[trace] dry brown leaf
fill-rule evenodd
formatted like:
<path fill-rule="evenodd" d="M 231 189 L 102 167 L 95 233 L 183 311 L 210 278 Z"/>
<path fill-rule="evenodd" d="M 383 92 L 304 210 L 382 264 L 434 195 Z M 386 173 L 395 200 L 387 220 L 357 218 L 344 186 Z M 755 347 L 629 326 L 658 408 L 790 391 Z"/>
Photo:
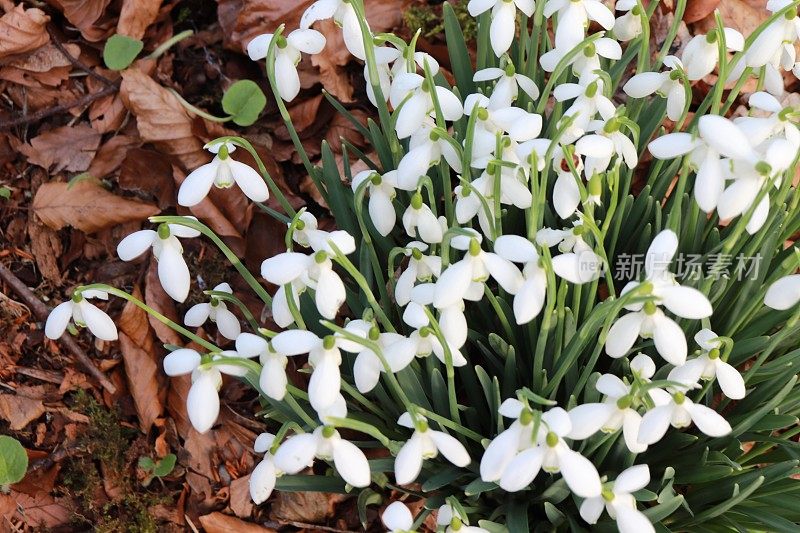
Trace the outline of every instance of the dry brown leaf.
<path fill-rule="evenodd" d="M 163 411 L 163 389 L 159 381 L 160 375 L 158 361 L 157 347 L 149 326 L 148 314 L 129 301 L 123 309 L 118 322 L 120 333 L 119 338 L 128 384 L 128 388 L 131 393 L 138 416 L 140 428 L 146 434 Z M 142 297 L 140 289 L 136 287 L 132 295 L 141 301 Z"/>
<path fill-rule="evenodd" d="M 49 41 L 49 36 L 46 30 L 46 25 L 50 18 L 42 10 L 35 8 L 25 9 L 21 3 L 0 17 L 0 58 L 2 58 L 35 50 Z"/>
<path fill-rule="evenodd" d="M 726 26 L 736 29 L 746 36 L 751 34 L 770 14 L 766 9 L 766 3 L 762 0 L 726 0 L 719 3 L 717 7 Z M 700 33 L 706 33 L 716 26 L 713 11 L 695 25 L 695 30 Z"/>
<path fill-rule="evenodd" d="M 61 269 L 58 264 L 58 259 L 63 251 L 63 247 L 60 239 L 56 232 L 37 221 L 31 212 L 29 216 L 28 224 L 26 225 L 31 244 L 31 251 L 33 255 L 37 266 L 44 277 L 57 285 L 61 285 L 62 279 Z"/>
<path fill-rule="evenodd" d="M 276 533 L 275 529 L 264 527 L 256 524 L 245 522 L 237 518 L 216 512 L 199 517 L 199 520 L 206 533 Z"/>
<path fill-rule="evenodd" d="M 195 136 L 192 130 L 192 120 L 175 96 L 143 72 L 134 68 L 129 68 L 122 73 L 123 81 L 119 91 L 125 106 L 137 117 L 137 126 L 141 137 L 144 141 L 151 142 L 162 152 L 176 157 L 186 169 L 192 170 L 209 161 L 209 155 L 203 148 L 203 142 Z"/>
<path fill-rule="evenodd" d="M 0 395 L 0 417 L 9 422 L 11 430 L 19 431 L 30 423 L 38 418 L 45 412 L 45 408 L 41 399 L 29 397 L 21 394 L 4 394 Z"/>
<path fill-rule="evenodd" d="M 144 35 L 146 30 L 155 20 L 157 16 L 163 0 L 123 0 L 120 16 L 117 26 L 117 33 L 137 39 L 141 39 Z"/>
<path fill-rule="evenodd" d="M 683 19 L 687 24 L 701 20 L 713 12 L 721 2 L 721 0 L 688 0 Z"/>
<path fill-rule="evenodd" d="M 10 495 L 0 494 L 0 510 L 5 523 L 13 523 L 21 520 L 26 525 L 32 528 L 51 530 L 57 527 L 69 523 L 74 517 L 70 510 L 71 504 L 65 504 L 65 500 L 56 499 L 45 493 L 41 492 L 35 496 L 31 496 L 12 490 Z"/>
<path fill-rule="evenodd" d="M 119 169 L 128 154 L 136 149 L 141 143 L 138 137 L 119 134 L 113 137 L 99 148 L 87 171 L 90 176 L 97 179 L 103 179 Z"/>
<path fill-rule="evenodd" d="M 339 494 L 315 492 L 277 492 L 272 505 L 272 512 L 281 521 L 310 523 L 315 524 L 322 524 L 331 517 L 335 515 L 336 505 L 343 500 L 344 496 Z"/>
<path fill-rule="evenodd" d="M 172 176 L 172 166 L 168 157 L 154 150 L 141 148 L 135 148 L 127 152 L 122 163 L 118 180 L 120 187 L 126 190 L 143 192 L 154 197 L 162 210 L 175 205 L 175 183 Z"/>
<path fill-rule="evenodd" d="M 101 28 L 96 23 L 101 18 L 110 2 L 110 0 L 53 0 L 60 6 L 69 22 L 80 30 L 85 39 L 92 41 L 96 41 L 103 37 L 106 32 L 106 28 Z"/>
<path fill-rule="evenodd" d="M 48 131 L 32 139 L 30 143 L 20 146 L 20 151 L 27 156 L 28 162 L 35 164 L 56 173 L 65 170 L 71 172 L 83 172 L 89 167 L 101 140 L 101 134 L 86 124 L 79 124 L 75 126 L 65 126 Z"/>
<path fill-rule="evenodd" d="M 254 507 L 249 490 L 249 486 L 250 474 L 232 481 L 230 487 L 230 495 L 229 506 L 236 516 L 244 518 L 251 516 Z"/>
<path fill-rule="evenodd" d="M 70 61 L 52 44 L 46 44 L 22 58 L 10 62 L 7 66 L 0 68 L 0 79 L 4 79 L 12 82 L 30 87 L 36 87 L 47 86 L 54 87 L 59 85 L 68 78 L 72 68 Z M 67 43 L 63 46 L 74 58 L 80 54 L 80 48 L 77 44 Z"/>
<path fill-rule="evenodd" d="M 121 223 L 142 220 L 159 212 L 157 207 L 140 201 L 128 199 L 115 195 L 93 182 L 84 180 L 71 187 L 66 183 L 45 183 L 37 190 L 32 206 L 35 213 L 47 226 L 57 230 L 70 225 L 86 233 L 92 233 Z"/>

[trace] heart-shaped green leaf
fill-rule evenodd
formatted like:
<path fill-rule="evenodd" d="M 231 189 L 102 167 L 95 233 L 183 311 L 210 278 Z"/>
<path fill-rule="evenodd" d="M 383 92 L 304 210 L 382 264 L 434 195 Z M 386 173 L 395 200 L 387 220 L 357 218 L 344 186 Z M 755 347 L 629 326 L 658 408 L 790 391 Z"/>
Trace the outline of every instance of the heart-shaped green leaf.
<path fill-rule="evenodd" d="M 20 481 L 25 475 L 28 465 L 28 458 L 24 448 L 16 439 L 8 436 L 0 436 L 0 486 L 8 485 Z"/>
<path fill-rule="evenodd" d="M 253 124 L 257 120 L 259 115 L 266 105 L 266 97 L 263 92 L 256 83 L 251 80 L 241 80 L 234 83 L 225 93 L 222 100 L 222 106 L 224 111 L 231 116 L 234 123 L 241 126 L 248 126 Z"/>
<path fill-rule="evenodd" d="M 116 70 L 122 70 L 131 65 L 143 48 L 143 41 L 122 35 L 117 34 L 109 38 L 105 45 L 103 53 L 104 62 L 109 69 Z"/>

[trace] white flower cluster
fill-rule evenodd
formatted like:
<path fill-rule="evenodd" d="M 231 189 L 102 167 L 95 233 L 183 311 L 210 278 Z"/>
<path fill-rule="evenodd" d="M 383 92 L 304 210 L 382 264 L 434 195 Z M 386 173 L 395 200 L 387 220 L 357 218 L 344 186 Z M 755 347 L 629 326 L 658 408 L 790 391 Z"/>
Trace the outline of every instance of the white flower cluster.
<path fill-rule="evenodd" d="M 296 31 L 258 36 L 246 48 L 252 60 L 270 59 L 279 96 L 289 102 L 301 91 L 297 68 L 302 55 L 322 52 L 326 39 L 310 26 L 331 17 L 341 26 L 348 51 L 366 63 L 367 94 L 375 107 L 392 110 L 392 123 L 382 125 L 399 146 L 395 168 L 358 172 L 350 181 L 355 198 L 367 197 L 368 218 L 378 235 L 402 241 L 393 253 L 404 260 L 389 283 L 396 313 L 380 308 L 350 258 L 364 246 L 345 230 L 324 231 L 310 212 L 302 211 L 288 223 L 287 251 L 263 261 L 261 278 L 278 287 L 271 300 L 272 319 L 284 332 L 245 331 L 225 302 L 237 302 L 228 283 L 215 287 L 208 302 L 195 305 L 185 314 L 184 325 L 195 328 L 210 320 L 235 349 L 200 351 L 185 348 L 172 351 L 163 362 L 166 374 L 193 376 L 186 407 L 194 428 L 206 432 L 217 422 L 222 375 L 242 377 L 256 371 L 261 394 L 274 403 L 294 398 L 286 368 L 289 358 L 306 355 L 311 370 L 304 398 L 314 411 L 307 432 L 261 434 L 253 447 L 265 455 L 250 477 L 252 499 L 259 504 L 269 497 L 280 476 L 298 474 L 318 460 L 329 462 L 350 487 L 368 487 L 373 475 L 365 453 L 336 428 L 364 431 L 360 420 L 348 419 L 348 396 L 361 398 L 384 382 L 401 404 L 397 424 L 406 441 L 393 443 L 395 483 L 405 486 L 417 480 L 427 461 L 442 459 L 458 468 L 478 471 L 481 479 L 511 493 L 529 488 L 541 472 L 560 475 L 579 503 L 580 517 L 594 525 L 605 508 L 622 532 L 655 531 L 633 496 L 651 482 L 647 463 L 601 475 L 580 444 L 598 433 L 621 434 L 628 451 L 639 455 L 662 439 L 669 429 L 694 426 L 709 438 L 727 435 L 732 428 L 722 416 L 690 394 L 715 379 L 724 395 L 736 401 L 747 393 L 745 380 L 727 360 L 733 341 L 709 330 L 713 308 L 706 291 L 680 284 L 668 269 L 680 246 L 677 232 L 667 228 L 655 234 L 647 250 L 643 280 L 631 282 L 609 300 L 627 311 L 611 322 L 603 337 L 611 373 L 601 374 L 594 384 L 601 401 L 540 410 L 524 392 L 501 403 L 498 414 L 512 421 L 485 437 L 482 456 L 473 455 L 456 419 L 446 420 L 409 401 L 395 377 L 422 357 L 454 380 L 454 368 L 478 363 L 470 339 L 469 307 L 483 305 L 498 310 L 497 297 L 509 298 L 516 325 L 531 324 L 556 297 L 557 278 L 572 288 L 608 279 L 605 231 L 594 219 L 614 181 L 608 177 L 638 165 L 638 129 L 614 97 L 604 66 L 623 57 L 622 45 L 642 35 L 645 10 L 640 2 L 618 1 L 619 19 L 599 0 L 547 0 L 541 14 L 556 21 L 553 48 L 536 59 L 544 72 L 575 76 L 543 95 L 531 77 L 519 71 L 509 56 L 519 17 L 534 17 L 534 0 L 470 0 L 469 13 L 490 20 L 489 39 L 497 62 L 473 75 L 478 91 L 468 95 L 436 83 L 439 63 L 400 39 L 369 35 L 361 3 L 350 0 L 318 0 L 308 9 Z M 680 57 L 664 57 L 665 72 L 638 72 L 623 87 L 631 102 L 657 92 L 666 98 L 666 116 L 678 123 L 687 118 L 692 83 L 718 68 L 721 53 L 740 53 L 727 75 L 731 81 L 760 68 L 766 90 L 750 95 L 751 115 L 730 120 L 716 113 L 698 116 L 695 129 L 663 135 L 648 144 L 654 158 L 669 160 L 685 157 L 683 167 L 695 170 L 694 196 L 700 209 L 725 221 L 748 213 L 747 232 L 756 234 L 770 217 L 770 188 L 779 188 L 800 147 L 796 110 L 780 105 L 780 70 L 795 70 L 794 53 L 800 22 L 794 12 L 776 19 L 748 45 L 737 31 L 719 28 L 691 39 Z M 178 302 L 186 301 L 191 282 L 179 239 L 199 236 L 191 218 L 184 226 L 175 220 L 126 237 L 118 246 L 119 258 L 130 261 L 152 248 L 163 289 Z M 207 145 L 215 159 L 191 173 L 180 187 L 179 204 L 190 207 L 202 201 L 212 187 L 238 186 L 252 201 L 265 202 L 270 191 L 257 171 L 229 157 L 237 144 L 227 140 Z M 71 319 L 105 341 L 117 339 L 113 321 L 86 299 L 108 297 L 102 290 L 85 289 L 55 309 L 45 325 L 48 337 L 59 338 Z M 766 293 L 765 304 L 780 311 L 800 304 L 800 274 L 777 280 Z M 448 504 L 438 510 L 438 524 L 446 531 L 481 532 L 458 507 Z M 412 531 L 415 518 L 402 502 L 393 502 L 382 515 L 389 531 Z M 353 282 L 370 304 L 370 313 L 337 326 Z M 525 235 L 503 232 L 504 217 L 517 214 L 527 222 Z M 302 317 L 317 314 L 331 333 L 321 336 L 307 329 Z M 446 182 L 444 214 L 434 192 L 430 170 Z M 549 102 L 563 111 L 545 129 L 543 115 Z M 690 358 L 685 330 L 698 331 L 696 356 Z M 645 353 L 650 341 L 667 366 L 661 368 Z M 790 4 L 785 0 L 769 0 L 767 8 L 776 13 Z M 539 217 L 547 202 L 552 207 L 551 228 Z M 594 22 L 607 31 L 587 38 L 587 30 Z M 557 177 L 550 189 L 542 178 L 551 172 Z M 344 382 L 344 365 L 356 388 Z M 451 175 L 459 184 L 450 191 Z"/>

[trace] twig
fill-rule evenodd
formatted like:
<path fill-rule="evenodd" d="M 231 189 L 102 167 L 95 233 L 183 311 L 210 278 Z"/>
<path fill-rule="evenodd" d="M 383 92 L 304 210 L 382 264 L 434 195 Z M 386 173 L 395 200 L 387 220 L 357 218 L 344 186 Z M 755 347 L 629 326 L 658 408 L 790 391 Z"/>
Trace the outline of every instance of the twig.
<path fill-rule="evenodd" d="M 33 312 L 40 321 L 45 321 L 50 311 L 46 305 L 38 299 L 28 287 L 6 267 L 0 263 L 0 278 L 9 285 Z M 111 394 L 116 394 L 116 386 L 94 365 L 92 361 L 72 338 L 68 336 L 63 336 L 60 340 L 72 353 L 83 367 L 88 371 L 90 375 L 96 379 L 105 390 Z"/>
<path fill-rule="evenodd" d="M 83 106 L 108 95 L 112 94 L 118 90 L 120 82 L 118 81 L 97 92 L 86 95 L 72 102 L 45 109 L 30 115 L 25 115 L 16 119 L 0 122 L 0 131 L 6 130 L 13 127 L 37 122 L 53 115 L 65 112 L 74 107 Z"/>
<path fill-rule="evenodd" d="M 77 58 L 72 56 L 62 43 L 51 26 L 47 26 L 47 31 L 54 45 L 64 57 L 68 59 L 72 65 L 88 74 L 90 77 L 94 78 L 109 87 L 115 83 L 112 80 L 99 74 L 86 65 Z"/>

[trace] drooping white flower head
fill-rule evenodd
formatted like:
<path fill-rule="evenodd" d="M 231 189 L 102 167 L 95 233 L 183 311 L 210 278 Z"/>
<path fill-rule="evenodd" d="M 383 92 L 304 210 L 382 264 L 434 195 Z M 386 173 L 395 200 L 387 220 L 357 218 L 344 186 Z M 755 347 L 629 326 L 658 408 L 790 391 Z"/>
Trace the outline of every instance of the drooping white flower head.
<path fill-rule="evenodd" d="M 394 501 L 387 506 L 381 515 L 381 519 L 384 525 L 390 533 L 404 533 L 412 530 L 414 520 L 412 513 L 406 505 L 400 501 Z"/>
<path fill-rule="evenodd" d="M 433 459 L 441 453 L 449 462 L 459 467 L 466 467 L 471 461 L 469 454 L 462 444 L 455 438 L 444 432 L 430 429 L 427 421 L 422 415 L 417 415 L 416 425 L 410 414 L 406 411 L 398 420 L 398 424 L 405 427 L 414 429 L 412 436 L 400 449 L 395 459 L 395 478 L 398 485 L 403 485 L 411 483 L 419 476 L 424 459 Z"/>
<path fill-rule="evenodd" d="M 553 271 L 560 277 L 574 284 L 584 284 L 599 278 L 603 268 L 603 261 L 593 250 L 591 246 L 582 238 L 585 228 L 581 221 L 576 221 L 572 229 L 556 230 L 548 228 L 544 228 L 537 233 L 536 237 L 537 243 L 543 246 L 550 247 L 558 245 L 558 250 L 565 252 L 552 258 Z"/>
<path fill-rule="evenodd" d="M 553 14 L 558 14 L 558 22 L 555 37 L 555 47 L 566 51 L 570 50 L 583 41 L 585 37 L 585 33 L 590 21 L 594 21 L 607 30 L 611 30 L 616 22 L 612 11 L 599 0 L 547 0 L 543 12 L 545 17 L 551 18 Z"/>
<path fill-rule="evenodd" d="M 251 498 L 256 505 L 262 503 L 268 499 L 273 491 L 278 477 L 283 474 L 274 464 L 274 458 L 269 450 L 272 446 L 276 435 L 269 433 L 261 433 L 256 439 L 253 450 L 257 453 L 264 453 L 264 457 L 253 470 L 249 479 L 249 490 Z"/>
<path fill-rule="evenodd" d="M 352 443 L 342 438 L 339 433 L 333 426 L 325 425 L 317 427 L 312 433 L 298 434 L 288 438 L 277 450 L 274 457 L 274 463 L 282 471 L 288 474 L 295 474 L 312 465 L 315 458 L 327 461 L 332 461 L 339 475 L 350 485 L 354 487 L 367 487 L 371 482 L 371 474 L 368 460 L 362 451 Z"/>
<path fill-rule="evenodd" d="M 234 341 L 241 332 L 241 326 L 239 320 L 227 307 L 225 303 L 217 298 L 212 297 L 209 303 L 200 303 L 193 306 L 189 309 L 184 317 L 184 324 L 191 327 L 200 327 L 209 319 L 217 325 L 220 334 L 226 338 Z M 221 283 L 212 290 L 232 294 L 232 289 L 228 283 Z"/>
<path fill-rule="evenodd" d="M 623 357 L 631 348 L 638 337 L 653 338 L 657 352 L 668 362 L 677 366 L 682 365 L 686 360 L 688 349 L 684 333 L 680 326 L 673 320 L 665 315 L 659 306 L 663 306 L 679 317 L 690 319 L 699 319 L 709 317 L 713 311 L 708 298 L 696 289 L 679 285 L 668 268 L 677 250 L 678 244 L 678 237 L 672 230 L 664 230 L 654 238 L 645 257 L 645 283 L 649 283 L 651 287 L 650 294 L 654 298 L 648 302 L 626 305 L 626 309 L 632 312 L 619 318 L 610 329 L 606 341 L 606 352 L 613 358 Z M 623 295 L 638 287 L 641 283 L 631 282 L 622 291 Z"/>
<path fill-rule="evenodd" d="M 605 483 L 602 494 L 592 498 L 588 498 L 581 503 L 580 510 L 581 517 L 589 524 L 596 524 L 604 508 L 616 522 L 620 533 L 651 533 L 656 531 L 648 518 L 636 508 L 636 501 L 632 493 L 642 489 L 650 482 L 650 474 L 648 465 L 640 464 L 629 468 L 620 473 L 616 480 L 612 482 Z"/>
<path fill-rule="evenodd" d="M 313 29 L 301 28 L 293 31 L 285 37 L 281 35 L 276 43 L 274 56 L 275 66 L 275 81 L 281 98 L 288 102 L 292 101 L 299 93 L 301 86 L 297 66 L 301 59 L 301 53 L 318 54 L 323 50 L 326 43 L 324 35 Z M 250 58 L 255 61 L 266 58 L 274 34 L 262 34 L 251 40 L 247 46 L 247 52 Z"/>
<path fill-rule="evenodd" d="M 493 67 L 483 69 L 476 72 L 473 77 L 473 82 L 485 82 L 497 80 L 491 92 L 489 99 L 489 109 L 499 109 L 509 107 L 518 99 L 520 89 L 532 100 L 538 99 L 540 93 L 538 88 L 533 80 L 527 76 L 518 73 L 514 70 L 513 65 L 510 64 L 504 69 Z"/>
<path fill-rule="evenodd" d="M 444 533 L 489 533 L 489 531 L 480 527 L 468 525 L 467 519 L 468 517 L 461 514 L 457 508 L 448 503 L 440 506 L 437 512 L 437 518 L 436 522 L 439 527 L 444 528 Z"/>
<path fill-rule="evenodd" d="M 717 39 L 719 38 L 717 30 L 712 30 L 708 35 L 696 35 L 688 42 L 683 51 L 681 59 L 688 78 L 691 81 L 702 79 L 713 71 L 719 60 L 719 53 Z M 734 52 L 741 51 L 744 47 L 744 38 L 740 32 L 731 28 L 724 28 L 725 42 L 727 49 Z"/>
<path fill-rule="evenodd" d="M 152 247 L 154 255 L 158 262 L 158 276 L 163 289 L 170 297 L 179 302 L 185 301 L 188 295 L 190 287 L 190 273 L 182 254 L 183 248 L 178 238 L 193 238 L 200 235 L 200 231 L 178 224 L 161 224 L 157 231 L 149 230 L 142 230 L 129 235 L 122 240 L 117 247 L 117 253 L 122 261 L 130 261 L 145 253 L 148 249 Z M 185 217 L 194 220 L 198 220 L 194 217 Z"/>
<path fill-rule="evenodd" d="M 579 80 L 593 79 L 597 77 L 595 71 L 602 70 L 602 58 L 614 61 L 620 59 L 622 55 L 622 48 L 616 40 L 606 37 L 601 37 L 585 47 L 581 53 L 572 57 L 568 62 L 572 67 L 572 71 Z M 546 72 L 553 72 L 558 64 L 562 61 L 570 50 L 561 48 L 555 48 L 542 55 L 540 59 L 540 63 Z"/>
<path fill-rule="evenodd" d="M 93 335 L 102 340 L 109 341 L 117 340 L 118 334 L 114 321 L 103 311 L 86 300 L 92 298 L 108 300 L 108 293 L 98 290 L 84 290 L 75 294 L 71 299 L 56 306 L 49 314 L 45 324 L 45 335 L 51 339 L 58 339 L 63 335 L 71 319 L 78 327 L 86 327 Z"/>
<path fill-rule="evenodd" d="M 701 353 L 698 357 L 687 360 L 685 364 L 673 370 L 673 375 L 681 382 L 693 383 L 701 379 L 708 381 L 716 378 L 724 394 L 732 399 L 741 399 L 745 397 L 746 390 L 744 381 L 741 375 L 735 368 L 720 357 L 720 351 L 722 347 L 721 341 L 717 340 L 717 334 L 708 329 L 702 329 L 694 337 L 701 349 Z"/>
<path fill-rule="evenodd" d="M 516 34 L 516 14 L 517 8 L 528 17 L 534 16 L 535 0 L 470 0 L 467 7 L 471 16 L 476 17 L 491 9 L 490 41 L 494 52 L 497 57 L 501 56 L 510 48 Z"/>
<path fill-rule="evenodd" d="M 572 122 L 561 137 L 560 142 L 564 144 L 572 143 L 583 135 L 587 130 L 590 123 L 598 113 L 604 121 L 616 116 L 616 108 L 612 101 L 603 94 L 604 83 L 601 78 L 586 76 L 577 83 L 564 83 L 554 87 L 553 96 L 557 101 L 562 102 L 574 99 L 573 103 L 564 111 L 561 121 L 571 117 Z M 596 0 L 590 0 L 600 5 Z"/>
<path fill-rule="evenodd" d="M 613 29 L 614 36 L 621 42 L 627 42 L 641 35 L 643 30 L 641 12 L 636 0 L 621 0 L 615 3 L 616 11 L 625 11 L 625 14 L 617 18 L 614 24 Z"/>
<path fill-rule="evenodd" d="M 588 498 L 600 495 L 602 489 L 599 475 L 593 464 L 581 454 L 570 449 L 564 439 L 572 431 L 572 423 L 566 411 L 558 406 L 540 415 L 540 422 L 537 433 L 526 432 L 523 436 L 533 443 L 517 454 L 506 466 L 498 483 L 500 487 L 509 492 L 519 491 L 527 487 L 542 469 L 549 473 L 561 473 L 570 490 L 579 497 Z"/>
<path fill-rule="evenodd" d="M 342 36 L 346 47 L 351 54 L 362 61 L 366 60 L 366 55 L 362 31 L 357 14 L 351 3 L 343 0 L 316 0 L 303 14 L 300 21 L 300 29 L 307 29 L 318 21 L 332 18 L 342 29 Z"/>
<path fill-rule="evenodd" d="M 408 257 L 408 266 L 403 271 L 397 279 L 394 292 L 396 302 L 401 306 L 406 306 L 411 300 L 411 292 L 417 282 L 430 282 L 434 277 L 438 278 L 441 273 L 441 257 L 434 255 L 427 255 L 423 253 L 428 249 L 428 245 L 418 241 L 413 241 L 407 244 L 404 254 Z"/>
<path fill-rule="evenodd" d="M 365 182 L 369 180 L 367 187 L 369 194 L 368 212 L 371 220 L 375 227 L 382 236 L 387 236 L 395 226 L 396 218 L 396 213 L 392 202 L 396 194 L 395 189 L 396 185 L 396 171 L 391 171 L 381 175 L 371 170 L 365 170 L 353 177 L 352 188 L 354 192 Z"/>
<path fill-rule="evenodd" d="M 692 401 L 686 394 L 688 390 L 699 387 L 696 382 L 685 381 L 686 377 L 676 368 L 671 371 L 667 379 L 681 384 L 666 389 L 650 389 L 649 393 L 656 406 L 644 415 L 641 422 L 638 440 L 641 444 L 651 445 L 659 441 L 665 434 L 670 425 L 676 428 L 685 428 L 694 423 L 700 431 L 711 437 L 721 437 L 729 434 L 732 430 L 730 425 L 722 416 L 712 409 L 704 405 Z"/>
<path fill-rule="evenodd" d="M 770 308 L 778 310 L 786 310 L 800 304 L 800 274 L 794 274 L 782 278 L 772 284 L 765 295 L 764 302 Z"/>
<path fill-rule="evenodd" d="M 789 16 L 779 17 L 763 30 L 756 38 L 745 53 L 745 64 L 750 67 L 757 68 L 769 66 L 775 71 L 775 67 L 788 64 L 787 70 L 791 68 L 794 61 L 794 44 L 800 35 L 800 20 L 795 12 Z M 792 3 L 788 0 L 769 0 L 766 4 L 766 8 L 774 14 Z M 781 93 L 783 84 L 781 79 Z"/>
<path fill-rule="evenodd" d="M 421 194 L 417 192 L 413 195 L 409 204 L 402 217 L 403 226 L 407 234 L 413 238 L 418 238 L 424 242 L 430 244 L 434 244 L 442 242 L 444 231 L 445 220 L 437 218 L 429 206 L 423 202 Z"/>
<path fill-rule="evenodd" d="M 273 399 L 279 401 L 283 400 L 286 395 L 288 380 L 285 370 L 288 362 L 287 356 L 277 351 L 274 346 L 261 336 L 246 332 L 240 334 L 236 339 L 236 352 L 247 358 L 259 357 L 262 368 L 259 381 L 259 385 L 264 394 Z"/>
<path fill-rule="evenodd" d="M 416 190 L 419 186 L 421 180 L 427 173 L 430 167 L 443 159 L 457 174 L 462 171 L 461 156 L 449 139 L 436 130 L 436 125 L 430 117 L 426 117 L 421 125 L 411 134 L 409 142 L 409 150 L 403 157 L 398 165 L 395 178 L 397 188 L 408 191 Z"/>
<path fill-rule="evenodd" d="M 481 480 L 488 482 L 496 482 L 506 475 L 509 466 L 519 452 L 530 448 L 535 445 L 535 441 L 531 436 L 535 421 L 534 412 L 529 409 L 521 402 L 514 398 L 507 398 L 500 406 L 498 411 L 502 416 L 515 419 L 510 426 L 494 438 L 487 447 L 481 459 L 480 468 Z"/>
<path fill-rule="evenodd" d="M 771 138 L 781 138 L 787 140 L 795 149 L 800 147 L 800 130 L 789 118 L 792 108 L 785 108 L 775 96 L 762 91 L 751 94 L 748 100 L 752 112 L 756 112 L 759 116 L 746 116 L 734 118 L 734 122 L 747 136 L 753 146 L 762 146 Z"/>
<path fill-rule="evenodd" d="M 241 377 L 247 374 L 247 368 L 234 364 L 203 364 L 202 357 L 197 351 L 187 348 L 182 348 L 173 351 L 164 358 L 163 365 L 165 373 L 170 377 L 191 374 L 192 382 L 186 401 L 187 414 L 194 429 L 200 433 L 205 433 L 213 426 L 219 416 L 220 402 L 218 392 L 222 384 L 222 374 Z M 220 352 L 211 356 L 211 361 L 223 358 L 236 358 L 247 359 L 247 357 L 234 351 L 229 350 Z"/>
<path fill-rule="evenodd" d="M 670 55 L 665 57 L 663 64 L 671 70 L 662 72 L 646 72 L 638 73 L 631 77 L 623 87 L 623 91 L 632 98 L 641 98 L 656 93 L 667 99 L 667 117 L 673 121 L 678 121 L 682 115 L 686 106 L 686 93 L 680 72 L 685 70 L 681 61 L 675 56 Z"/>
<path fill-rule="evenodd" d="M 218 188 L 229 188 L 236 184 L 247 197 L 255 202 L 265 202 L 269 197 L 269 190 L 264 180 L 258 172 L 250 166 L 235 160 L 229 154 L 237 148 L 233 143 L 226 142 L 216 144 L 206 145 L 205 148 L 216 155 L 211 162 L 201 166 L 190 173 L 182 183 L 178 193 L 178 203 L 183 206 L 190 207 L 197 205 L 208 195 L 212 185 Z"/>
<path fill-rule="evenodd" d="M 424 77 L 415 73 L 402 73 L 393 80 L 390 95 L 390 102 L 397 110 L 396 131 L 399 138 L 404 139 L 410 136 L 421 127 L 428 117 L 432 116 L 435 108 L 431 92 L 436 91 L 436 97 L 440 106 L 444 120 L 449 121 L 455 121 L 463 117 L 463 105 L 456 95 L 451 91 L 443 87 L 437 86 L 432 88 Z"/>
<path fill-rule="evenodd" d="M 513 305 L 513 311 L 517 324 L 524 324 L 529 322 L 539 315 L 544 305 L 547 285 L 547 279 L 546 272 L 542 265 L 539 255 L 533 243 L 523 237 L 515 235 L 504 235 L 497 238 L 494 244 L 495 253 L 504 259 L 524 265 L 522 273 L 524 281 L 514 296 Z"/>

